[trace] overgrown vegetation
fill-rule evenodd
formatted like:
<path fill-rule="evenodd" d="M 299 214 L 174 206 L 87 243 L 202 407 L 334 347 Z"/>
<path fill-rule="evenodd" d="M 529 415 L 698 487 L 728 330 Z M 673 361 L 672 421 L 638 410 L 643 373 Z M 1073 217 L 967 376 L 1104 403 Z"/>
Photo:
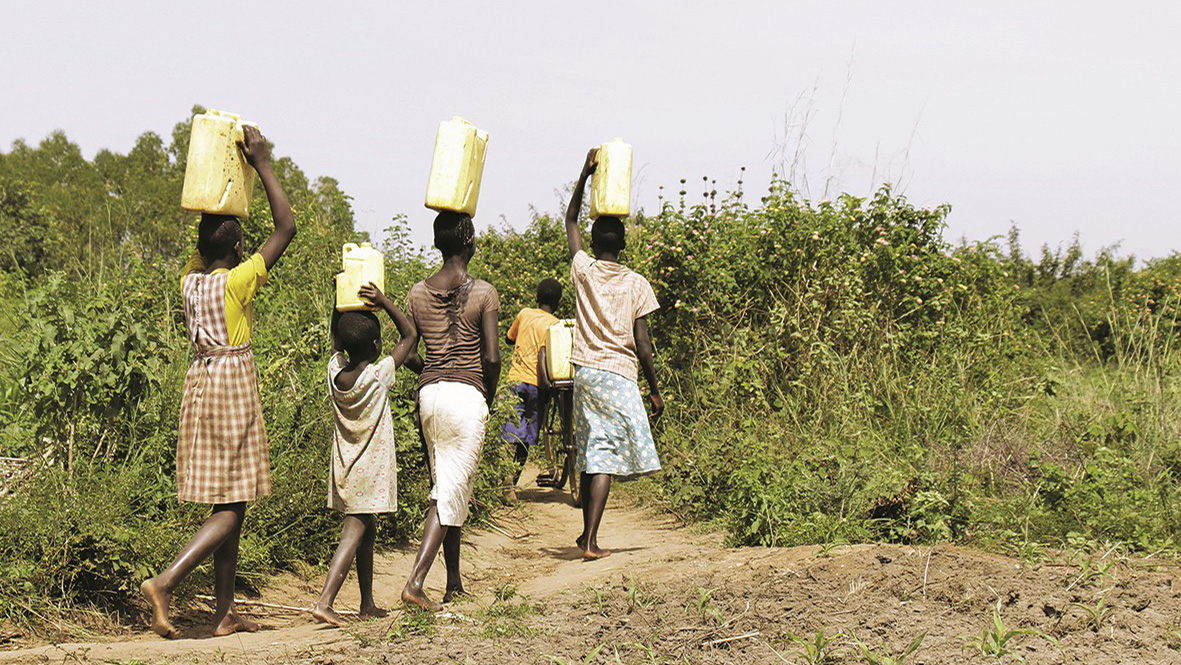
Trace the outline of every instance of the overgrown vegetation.
<path fill-rule="evenodd" d="M 194 244 L 197 216 L 177 209 L 189 127 L 179 122 L 170 146 L 147 133 L 127 157 L 104 152 L 89 162 L 59 133 L 35 148 L 19 143 L 0 157 L 0 231 L 26 240 L 9 247 L 0 276 L 0 455 L 31 459 L 36 472 L 0 501 L 0 614 L 19 623 L 44 626 L 63 611 L 89 607 L 135 613 L 138 580 L 163 568 L 206 515 L 205 507 L 176 503 L 174 465 L 179 403 L 190 354 L 179 295 L 179 269 Z M 349 198 L 327 177 L 311 183 L 287 157 L 274 162 L 295 209 L 300 234 L 255 301 L 254 345 L 271 452 L 274 494 L 249 509 L 240 553 L 239 580 L 250 588 L 276 569 L 326 561 L 333 549 L 340 518 L 325 508 L 331 424 L 324 379 L 329 347 L 327 327 L 342 243 L 366 239 L 354 231 Z M 406 540 L 422 518 L 429 482 L 413 420 L 414 375 L 403 372 L 393 399 L 399 449 L 400 511 L 380 524 L 379 537 L 387 544 Z M 430 271 L 429 261 L 417 251 L 403 246 L 391 252 L 386 289 L 397 298 Z M 477 519 L 500 502 L 504 458 L 500 446 L 489 444 L 473 511 Z M 245 226 L 247 248 L 257 248 L 270 230 L 270 213 L 260 187 Z M 496 441 L 504 414 L 498 411 L 489 427 L 489 441 Z M 208 563 L 182 592 L 208 583 Z"/>
<path fill-rule="evenodd" d="M 668 409 L 656 433 L 666 471 L 646 483 L 668 507 L 688 518 L 717 521 L 739 545 L 785 545 L 881 540 L 918 543 L 952 540 L 1025 553 L 1044 547 L 1109 542 L 1146 550 L 1177 547 L 1181 451 L 1176 373 L 1181 256 L 1138 264 L 1110 249 L 1087 259 L 1077 243 L 1030 258 L 1016 237 L 953 247 L 941 237 L 948 208 L 918 209 L 886 186 L 872 196 L 813 203 L 779 181 L 757 204 L 738 191 L 719 201 L 709 193 L 696 205 L 681 199 L 632 221 L 625 261 L 652 280 L 663 308 L 650 317 Z M 35 625 L 67 608 L 133 611 L 138 580 L 163 566 L 204 515 L 202 508 L 175 503 L 173 470 L 177 415 L 187 356 L 177 271 L 192 244 L 196 218 L 177 209 L 189 126 L 182 121 L 169 142 L 146 133 L 127 156 L 104 152 L 89 161 L 62 134 L 0 154 L 0 229 L 7 242 L 0 256 L 0 455 L 33 459 L 34 473 L 0 502 L 0 614 Z M 328 345 L 326 325 L 341 243 L 358 240 L 348 196 L 328 177 L 312 182 L 288 158 L 275 163 L 296 210 L 300 234 L 257 299 L 255 341 L 276 491 L 248 511 L 240 568 L 243 581 L 257 584 L 269 571 L 326 559 L 333 545 L 338 518 L 324 507 L 330 423 L 323 380 Z M 535 213 L 523 230 L 485 226 L 472 270 L 499 288 L 505 322 L 531 302 L 538 279 L 569 279 L 564 233 L 559 216 Z M 381 525 L 386 544 L 408 538 L 421 514 L 428 483 L 412 421 L 412 377 L 405 373 L 393 398 L 399 437 L 400 512 Z M 399 300 L 438 256 L 412 245 L 406 219 L 397 218 L 386 238 L 388 292 Z M 503 403 L 490 427 L 475 509 L 482 516 L 500 500 L 505 457 L 497 442 Z M 246 244 L 256 248 L 270 228 L 265 197 L 257 193 Z M 559 315 L 572 316 L 569 288 Z"/>

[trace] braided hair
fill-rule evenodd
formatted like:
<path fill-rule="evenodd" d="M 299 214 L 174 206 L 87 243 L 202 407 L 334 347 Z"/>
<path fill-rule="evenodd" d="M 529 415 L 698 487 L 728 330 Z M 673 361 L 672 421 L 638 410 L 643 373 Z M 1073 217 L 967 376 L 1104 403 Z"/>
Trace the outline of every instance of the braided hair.
<path fill-rule="evenodd" d="M 435 246 L 442 253 L 445 258 L 459 254 L 474 243 L 475 233 L 474 225 L 470 216 L 464 213 L 449 211 L 443 211 L 438 214 L 433 225 Z"/>

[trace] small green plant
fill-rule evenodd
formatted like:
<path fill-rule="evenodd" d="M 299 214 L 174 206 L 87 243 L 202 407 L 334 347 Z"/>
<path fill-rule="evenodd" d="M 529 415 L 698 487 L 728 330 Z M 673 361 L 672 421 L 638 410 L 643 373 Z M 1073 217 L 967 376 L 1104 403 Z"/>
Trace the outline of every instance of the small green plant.
<path fill-rule="evenodd" d="M 1019 544 L 1017 547 L 1016 555 L 1028 566 L 1032 568 L 1046 561 L 1047 558 L 1044 546 L 1037 542 L 1026 540 Z"/>
<path fill-rule="evenodd" d="M 840 541 L 835 540 L 831 541 L 820 543 L 815 554 L 819 558 L 826 558 L 830 557 L 836 548 L 848 544 Z"/>
<path fill-rule="evenodd" d="M 811 639 L 806 639 L 791 633 L 787 633 L 787 638 L 797 645 L 797 654 L 809 665 L 820 665 L 832 662 L 839 657 L 841 650 L 834 642 L 842 635 L 838 634 L 831 636 L 825 635 L 824 630 L 820 629 Z"/>
<path fill-rule="evenodd" d="M 712 602 L 712 594 L 717 588 L 710 588 L 698 587 L 697 592 L 698 596 L 695 604 L 696 611 L 702 618 L 711 620 L 715 623 L 721 623 L 723 617 L 721 611 L 716 608 Z"/>
<path fill-rule="evenodd" d="M 603 586 L 587 587 L 593 596 L 595 606 L 599 614 L 606 616 L 608 613 L 607 603 L 609 596 L 608 590 Z"/>
<path fill-rule="evenodd" d="M 918 650 L 926 636 L 926 631 L 920 634 L 905 648 L 899 652 L 893 652 L 887 646 L 882 645 L 875 650 L 861 641 L 854 635 L 850 636 L 857 650 L 857 659 L 870 665 L 904 665 L 913 654 Z"/>
<path fill-rule="evenodd" d="M 1181 628 L 1172 628 L 1166 631 L 1165 636 L 1166 646 L 1170 649 L 1177 651 L 1181 651 Z"/>
<path fill-rule="evenodd" d="M 632 648 L 643 653 L 646 658 L 646 662 L 653 663 L 659 662 L 654 644 L 650 641 L 646 644 L 635 642 L 624 642 L 619 646 Z M 617 646 L 614 650 L 615 659 L 617 663 L 623 663 Z"/>
<path fill-rule="evenodd" d="M 402 640 L 414 636 L 433 636 L 436 631 L 436 614 L 417 607 L 409 607 L 391 623 L 386 635 L 387 641 Z"/>
<path fill-rule="evenodd" d="M 518 589 L 516 585 L 511 583 L 505 583 L 498 586 L 494 591 L 495 602 L 503 603 L 510 600 L 518 595 Z"/>
<path fill-rule="evenodd" d="M 368 632 L 364 630 L 358 625 L 353 625 L 346 628 L 345 631 L 354 641 L 359 648 L 363 649 L 367 649 L 376 645 L 378 641 Z"/>
<path fill-rule="evenodd" d="M 1071 606 L 1076 607 L 1086 612 L 1087 624 L 1092 630 L 1097 631 L 1101 628 L 1103 623 L 1110 614 L 1111 608 L 1106 604 L 1107 594 L 1105 593 L 1097 602 L 1091 605 L 1078 602 L 1072 602 Z"/>
<path fill-rule="evenodd" d="M 494 603 L 481 613 L 485 622 L 482 631 L 483 636 L 489 638 L 518 637 L 532 637 L 538 632 L 527 624 L 526 618 L 541 613 L 541 608 L 518 594 L 517 587 L 511 584 L 503 584 L 494 591 Z"/>
<path fill-rule="evenodd" d="M 1006 627 L 998 610 L 994 610 L 992 616 L 992 625 L 983 629 L 979 636 L 961 636 L 978 655 L 998 661 L 1002 661 L 1005 657 L 1010 657 L 1019 662 L 1025 662 L 1025 658 L 1015 650 L 1018 646 L 1015 642 L 1016 638 L 1028 635 L 1034 635 L 1043 638 L 1057 645 L 1056 639 L 1035 629 L 1017 629 Z"/>
<path fill-rule="evenodd" d="M 1110 577 L 1109 569 L 1114 565 L 1114 561 L 1103 561 L 1101 556 L 1098 558 L 1090 556 L 1077 555 L 1076 558 L 1080 568 L 1080 573 L 1067 587 L 1068 590 L 1076 586 L 1085 586 Z"/>
<path fill-rule="evenodd" d="M 652 606 L 655 602 L 656 598 L 642 587 L 634 576 L 630 576 L 628 584 L 625 586 L 629 614 L 639 609 L 646 609 Z"/>
<path fill-rule="evenodd" d="M 583 665 L 588 665 L 594 660 L 605 645 L 605 643 L 601 643 L 586 654 L 579 660 L 571 660 L 561 657 L 546 654 L 544 657 L 559 665 L 575 665 L 579 663 Z"/>

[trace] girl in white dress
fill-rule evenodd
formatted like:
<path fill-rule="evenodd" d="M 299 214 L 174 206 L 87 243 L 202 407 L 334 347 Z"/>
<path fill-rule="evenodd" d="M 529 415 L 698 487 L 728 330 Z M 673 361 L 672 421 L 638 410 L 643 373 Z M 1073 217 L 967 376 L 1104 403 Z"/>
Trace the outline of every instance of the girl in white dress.
<path fill-rule="evenodd" d="M 396 368 L 404 362 L 416 343 L 415 329 L 411 322 L 374 284 L 360 288 L 361 297 L 386 311 L 396 324 L 401 338 L 391 355 L 381 358 L 381 328 L 376 316 L 366 311 L 334 312 L 332 325 L 333 353 L 328 366 L 328 383 L 335 419 L 328 497 L 328 507 L 345 513 L 340 543 L 331 563 L 322 593 L 313 610 L 316 620 L 338 626 L 347 623 L 333 610 L 333 604 L 355 557 L 361 597 L 360 613 L 362 617 L 384 616 L 385 612 L 375 605 L 372 594 L 373 548 L 376 533 L 375 514 L 393 512 L 397 507 L 397 483 L 393 422 L 388 399 L 389 389 L 394 385 Z"/>

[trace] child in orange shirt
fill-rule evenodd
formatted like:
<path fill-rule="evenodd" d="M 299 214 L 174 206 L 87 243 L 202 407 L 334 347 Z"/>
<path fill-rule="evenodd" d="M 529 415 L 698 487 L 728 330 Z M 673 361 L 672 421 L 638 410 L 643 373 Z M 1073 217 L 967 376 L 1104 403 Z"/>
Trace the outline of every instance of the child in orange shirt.
<path fill-rule="evenodd" d="M 515 346 L 508 375 L 509 390 L 519 398 L 515 407 L 517 416 L 515 421 L 511 419 L 505 423 L 502 435 L 504 441 L 515 445 L 515 459 L 517 467 L 516 481 L 528 456 L 529 448 L 537 444 L 540 431 L 538 373 L 538 353 L 544 342 L 547 329 L 559 321 L 554 315 L 562 297 L 562 286 L 556 279 L 548 278 L 539 282 L 536 298 L 538 307 L 534 308 L 524 308 L 518 313 L 506 335 L 507 342 Z"/>

